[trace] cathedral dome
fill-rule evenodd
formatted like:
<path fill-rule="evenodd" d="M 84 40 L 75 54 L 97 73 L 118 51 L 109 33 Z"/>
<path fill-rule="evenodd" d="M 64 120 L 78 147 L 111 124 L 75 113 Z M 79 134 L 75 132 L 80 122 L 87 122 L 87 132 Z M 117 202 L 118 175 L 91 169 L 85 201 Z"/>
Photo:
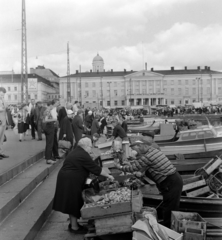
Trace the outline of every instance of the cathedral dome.
<path fill-rule="evenodd" d="M 103 58 L 101 56 L 100 57 L 98 53 L 97 56 L 96 55 L 93 59 L 93 63 L 95 61 L 102 61 L 103 63 Z"/>

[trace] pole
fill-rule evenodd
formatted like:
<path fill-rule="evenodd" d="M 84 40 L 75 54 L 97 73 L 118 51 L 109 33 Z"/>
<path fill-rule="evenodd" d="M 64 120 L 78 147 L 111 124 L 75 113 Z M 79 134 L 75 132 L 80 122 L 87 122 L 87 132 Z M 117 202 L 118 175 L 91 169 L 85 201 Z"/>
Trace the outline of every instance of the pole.
<path fill-rule="evenodd" d="M 80 78 L 80 100 L 82 106 L 82 87 L 81 74 L 81 65 L 79 66 Z"/>
<path fill-rule="evenodd" d="M 71 102 L 71 93 L 70 78 L 70 68 L 69 53 L 69 41 L 67 44 L 67 102 Z"/>

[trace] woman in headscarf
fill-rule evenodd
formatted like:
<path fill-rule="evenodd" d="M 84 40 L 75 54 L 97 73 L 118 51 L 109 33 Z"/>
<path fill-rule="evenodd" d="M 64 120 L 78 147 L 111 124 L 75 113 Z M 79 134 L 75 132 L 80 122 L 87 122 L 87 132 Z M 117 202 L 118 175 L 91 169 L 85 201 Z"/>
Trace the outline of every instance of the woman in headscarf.
<path fill-rule="evenodd" d="M 91 139 L 86 137 L 79 140 L 78 145 L 74 151 L 70 152 L 66 158 L 62 167 L 58 174 L 55 194 L 53 206 L 53 209 L 69 215 L 70 219 L 70 223 L 68 227 L 69 231 L 76 233 L 85 233 L 84 229 L 77 223 L 77 219 L 81 217 L 80 209 L 81 209 L 83 205 L 82 192 L 84 188 L 85 182 L 90 172 L 98 176 L 101 175 L 110 179 L 113 180 L 113 177 L 106 172 L 106 170 L 100 167 L 94 162 L 90 156 L 92 148 L 92 144 Z"/>

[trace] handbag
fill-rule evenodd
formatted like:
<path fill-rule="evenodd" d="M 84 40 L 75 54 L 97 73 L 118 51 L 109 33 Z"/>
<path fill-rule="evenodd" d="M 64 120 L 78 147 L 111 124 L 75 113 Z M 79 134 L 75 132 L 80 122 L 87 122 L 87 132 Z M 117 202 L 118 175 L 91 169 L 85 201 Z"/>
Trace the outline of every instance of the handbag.
<path fill-rule="evenodd" d="M 70 141 L 67 141 L 63 139 L 61 140 L 59 140 L 58 143 L 58 147 L 62 149 L 70 149 L 71 148 L 71 144 Z"/>

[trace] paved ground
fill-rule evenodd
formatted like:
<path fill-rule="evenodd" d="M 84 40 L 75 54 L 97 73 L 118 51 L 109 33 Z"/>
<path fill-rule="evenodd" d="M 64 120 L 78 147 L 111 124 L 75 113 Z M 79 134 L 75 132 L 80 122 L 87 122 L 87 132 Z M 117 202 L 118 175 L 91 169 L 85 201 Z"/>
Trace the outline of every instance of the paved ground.
<path fill-rule="evenodd" d="M 29 130 L 29 134 L 30 135 L 26 136 L 26 140 L 22 142 L 19 142 L 19 136 L 15 134 L 13 130 L 9 129 L 7 130 L 6 131 L 7 140 L 8 141 L 3 144 L 4 153 L 9 156 L 9 158 L 5 158 L 1 160 L 0 161 L 0 174 L 1 174 L 8 170 L 17 165 L 28 158 L 44 150 L 45 146 L 45 136 L 43 133 L 43 139 L 42 141 L 32 140 L 32 138 Z M 95 155 L 98 155 L 98 149 L 95 149 Z"/>
<path fill-rule="evenodd" d="M 15 134 L 13 130 L 9 129 L 5 131 L 5 133 L 7 137 L 7 142 L 4 142 L 3 146 L 4 152 L 5 154 L 9 156 L 9 158 L 5 158 L 1 160 L 0 161 L 0 174 L 1 174 L 8 170 L 17 165 L 21 162 L 45 149 L 45 137 L 43 134 L 43 139 L 42 141 L 32 140 L 32 138 L 29 130 L 29 134 L 30 135 L 26 136 L 26 140 L 22 142 L 19 142 L 19 136 Z"/>

